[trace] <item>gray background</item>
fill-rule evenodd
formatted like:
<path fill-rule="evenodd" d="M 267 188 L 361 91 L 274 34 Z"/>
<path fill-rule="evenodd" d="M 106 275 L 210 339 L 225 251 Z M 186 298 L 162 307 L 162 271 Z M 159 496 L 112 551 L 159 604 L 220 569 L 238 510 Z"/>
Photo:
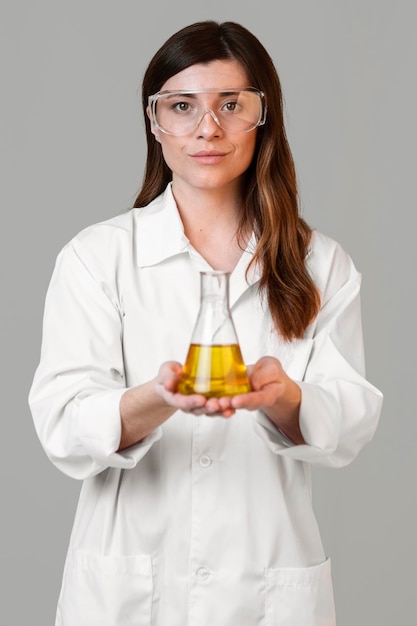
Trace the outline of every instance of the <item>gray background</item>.
<path fill-rule="evenodd" d="M 263 42 L 276 62 L 285 93 L 288 131 L 298 169 L 303 213 L 311 225 L 338 239 L 353 257 L 363 276 L 363 310 L 369 378 L 386 394 L 382 418 L 374 440 L 348 469 L 315 471 L 315 504 L 328 554 L 332 557 L 339 626 L 387 626 L 415 623 L 416 496 L 416 420 L 414 416 L 416 287 L 415 283 L 416 71 L 415 2 L 375 0 L 329 1 L 227 1 L 88 1 L 30 0 L 0 3 L 1 110 L 1 330 L 2 334 L 1 513 L 2 624 L 52 626 L 63 564 L 80 485 L 59 473 L 46 458 L 35 435 L 27 405 L 27 395 L 39 354 L 42 310 L 46 289 L 59 248 L 83 227 L 118 213 L 131 205 L 143 175 L 144 141 L 139 92 L 143 71 L 154 52 L 172 32 L 189 23 L 206 18 L 235 20 L 250 28 Z"/>

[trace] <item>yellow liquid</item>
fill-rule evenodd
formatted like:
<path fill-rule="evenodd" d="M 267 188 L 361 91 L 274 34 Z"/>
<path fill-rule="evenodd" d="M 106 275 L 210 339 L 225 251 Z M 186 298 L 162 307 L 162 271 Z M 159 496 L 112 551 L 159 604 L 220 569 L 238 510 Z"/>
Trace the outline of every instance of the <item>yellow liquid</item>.
<path fill-rule="evenodd" d="M 250 391 L 250 384 L 247 376 L 246 367 L 243 361 L 239 345 L 205 345 L 191 344 L 189 350 L 183 370 L 183 374 L 178 389 L 180 393 L 188 395 L 196 393 L 208 397 L 217 397 L 238 395 Z"/>

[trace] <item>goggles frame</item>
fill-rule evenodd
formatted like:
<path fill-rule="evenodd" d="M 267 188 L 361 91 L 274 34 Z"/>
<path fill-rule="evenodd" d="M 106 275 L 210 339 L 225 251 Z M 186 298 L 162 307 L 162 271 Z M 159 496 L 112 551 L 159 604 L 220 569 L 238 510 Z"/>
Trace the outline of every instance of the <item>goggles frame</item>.
<path fill-rule="evenodd" d="M 260 126 L 265 124 L 267 112 L 267 106 L 264 92 L 254 87 L 247 87 L 242 89 L 232 88 L 220 89 L 214 88 L 182 90 L 163 90 L 149 96 L 148 99 L 148 105 L 150 113 L 150 118 L 153 126 L 165 134 L 172 136 L 183 136 L 192 133 L 200 124 L 205 115 L 209 113 L 218 126 L 227 132 L 249 132 Z M 236 131 L 230 131 L 230 129 L 224 127 L 215 112 L 210 108 L 202 108 L 200 116 L 196 117 L 195 123 L 193 127 L 181 133 L 174 133 L 165 129 L 158 124 L 157 118 L 156 107 L 159 99 L 169 95 L 188 96 L 192 96 L 198 94 L 213 94 L 217 93 L 226 96 L 229 94 L 236 94 L 242 92 L 248 92 L 256 94 L 259 98 L 260 102 L 260 113 L 257 122 L 247 129 Z"/>

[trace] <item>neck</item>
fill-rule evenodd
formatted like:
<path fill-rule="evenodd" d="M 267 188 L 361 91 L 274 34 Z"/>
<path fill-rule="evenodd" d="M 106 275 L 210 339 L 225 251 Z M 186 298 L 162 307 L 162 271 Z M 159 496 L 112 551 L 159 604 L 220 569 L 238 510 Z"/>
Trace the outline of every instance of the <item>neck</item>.
<path fill-rule="evenodd" d="M 244 233 L 242 241 L 238 241 L 237 232 L 241 215 L 241 197 L 235 190 L 205 190 L 195 189 L 191 191 L 173 183 L 172 189 L 184 227 L 184 231 L 191 244 L 208 262 L 215 269 L 220 269 L 232 271 L 242 253 L 241 245 L 245 245 L 251 233 Z"/>
<path fill-rule="evenodd" d="M 236 188 L 216 189 L 208 189 L 189 188 L 175 183 L 174 180 L 172 187 L 173 194 L 185 229 L 195 230 L 211 228 L 219 229 L 224 228 L 231 229 L 236 231 L 241 217 L 241 198 L 239 193 Z"/>

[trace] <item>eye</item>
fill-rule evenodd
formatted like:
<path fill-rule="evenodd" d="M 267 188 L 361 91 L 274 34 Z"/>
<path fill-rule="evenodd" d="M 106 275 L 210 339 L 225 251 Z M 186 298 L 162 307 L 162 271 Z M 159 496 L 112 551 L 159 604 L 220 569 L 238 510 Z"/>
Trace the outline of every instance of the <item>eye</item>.
<path fill-rule="evenodd" d="M 238 109 L 238 105 L 237 101 L 227 101 L 222 107 L 222 111 L 229 113 L 235 113 Z"/>
<path fill-rule="evenodd" d="M 186 113 L 191 111 L 192 110 L 192 106 L 189 102 L 183 101 L 177 101 L 173 103 L 172 103 L 170 108 L 175 112 L 182 113 Z"/>

